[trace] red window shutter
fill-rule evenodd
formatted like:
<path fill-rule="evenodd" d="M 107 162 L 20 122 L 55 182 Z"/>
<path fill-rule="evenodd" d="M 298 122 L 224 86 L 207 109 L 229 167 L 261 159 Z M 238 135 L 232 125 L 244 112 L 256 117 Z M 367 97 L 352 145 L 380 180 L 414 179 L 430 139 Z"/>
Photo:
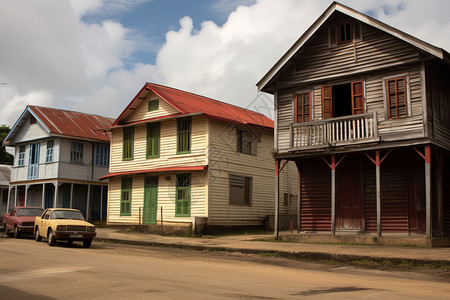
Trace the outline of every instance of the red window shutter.
<path fill-rule="evenodd" d="M 362 80 L 357 82 L 352 82 L 352 113 L 353 115 L 357 114 L 361 114 L 365 112 L 364 109 L 364 99 L 363 84 Z"/>
<path fill-rule="evenodd" d="M 332 86 L 322 86 L 322 117 L 323 119 L 332 118 L 333 116 L 333 112 L 332 93 Z"/>
<path fill-rule="evenodd" d="M 386 81 L 386 85 L 388 102 L 388 108 L 389 118 L 396 118 L 407 117 L 407 105 L 406 84 L 406 80 L 405 76 L 400 78 L 392 79 Z"/>

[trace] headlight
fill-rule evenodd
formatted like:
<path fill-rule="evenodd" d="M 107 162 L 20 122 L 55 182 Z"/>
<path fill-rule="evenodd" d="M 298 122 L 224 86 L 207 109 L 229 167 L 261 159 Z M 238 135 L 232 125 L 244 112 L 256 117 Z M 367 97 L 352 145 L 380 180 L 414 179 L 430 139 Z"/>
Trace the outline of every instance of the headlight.
<path fill-rule="evenodd" d="M 88 232 L 95 232 L 95 226 L 88 226 L 87 229 Z"/>
<path fill-rule="evenodd" d="M 59 225 L 56 227 L 56 231 L 67 231 L 67 226 L 65 225 Z"/>

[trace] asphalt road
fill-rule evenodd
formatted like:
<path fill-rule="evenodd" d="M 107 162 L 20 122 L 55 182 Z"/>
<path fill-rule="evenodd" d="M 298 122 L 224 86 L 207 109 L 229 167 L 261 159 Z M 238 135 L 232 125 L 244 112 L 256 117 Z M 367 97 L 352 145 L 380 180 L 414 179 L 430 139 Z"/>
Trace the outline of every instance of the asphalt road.
<path fill-rule="evenodd" d="M 69 245 L 60 242 L 56 247 L 50 247 L 44 242 L 35 242 L 32 238 L 26 239 L 0 238 L 0 299 L 306 299 L 448 299 L 450 294 L 449 276 L 411 272 L 363 269 L 340 265 L 309 263 L 262 255 L 250 255 L 210 252 L 203 252 L 179 249 L 122 245 L 116 244 L 94 242 L 90 249 L 83 249 L 80 242 Z"/>

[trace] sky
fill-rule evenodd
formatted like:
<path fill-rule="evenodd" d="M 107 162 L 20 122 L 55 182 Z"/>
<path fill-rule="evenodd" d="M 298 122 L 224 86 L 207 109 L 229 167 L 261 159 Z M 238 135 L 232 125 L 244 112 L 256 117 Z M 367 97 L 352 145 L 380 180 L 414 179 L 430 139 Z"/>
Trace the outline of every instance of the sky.
<path fill-rule="evenodd" d="M 12 127 L 28 104 L 86 112 L 116 118 L 125 108 L 147 81 L 162 84 L 258 111 L 272 117 L 270 109 L 254 106 L 255 100 L 262 97 L 270 102 L 272 98 L 257 93 L 256 84 L 289 48 L 327 8 L 333 2 L 321 0 L 106 0 L 0 0 L 0 123 Z M 441 48 L 450 51 L 450 0 L 343 0 L 342 3 Z"/>

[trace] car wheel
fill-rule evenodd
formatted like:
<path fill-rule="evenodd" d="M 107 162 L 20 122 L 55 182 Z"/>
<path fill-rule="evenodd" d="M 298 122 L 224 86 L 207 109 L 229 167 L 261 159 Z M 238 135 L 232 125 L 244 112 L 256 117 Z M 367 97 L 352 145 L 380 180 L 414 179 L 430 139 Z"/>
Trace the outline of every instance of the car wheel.
<path fill-rule="evenodd" d="M 93 239 L 91 238 L 87 239 L 84 239 L 83 242 L 83 247 L 85 248 L 89 248 L 91 246 Z"/>
<path fill-rule="evenodd" d="M 49 247 L 50 246 L 54 246 L 56 245 L 56 241 L 53 234 L 53 232 L 50 228 L 47 239 Z"/>
<path fill-rule="evenodd" d="M 35 236 L 35 241 L 40 242 L 42 239 L 41 235 L 40 237 L 39 229 L 40 228 L 36 227 Z"/>
<path fill-rule="evenodd" d="M 18 226 L 15 226 L 14 229 L 14 238 L 16 238 L 16 239 L 20 237 L 21 234 L 18 228 Z"/>

